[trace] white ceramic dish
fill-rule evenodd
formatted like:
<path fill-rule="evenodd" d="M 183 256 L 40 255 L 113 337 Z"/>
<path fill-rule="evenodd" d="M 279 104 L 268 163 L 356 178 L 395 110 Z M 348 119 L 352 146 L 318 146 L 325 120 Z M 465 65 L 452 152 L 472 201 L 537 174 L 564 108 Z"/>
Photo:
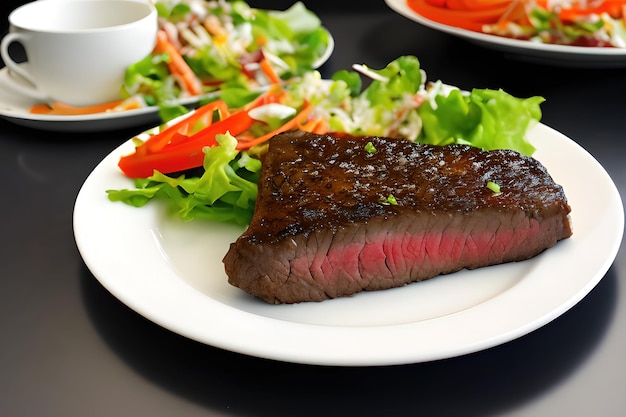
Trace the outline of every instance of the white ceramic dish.
<path fill-rule="evenodd" d="M 572 208 L 573 236 L 531 260 L 452 274 L 392 290 L 358 294 L 354 297 L 294 305 L 268 305 L 229 285 L 221 261 L 229 246 L 243 230 L 239 227 L 198 221 L 187 223 L 165 216 L 162 206 L 152 203 L 140 209 L 108 201 L 105 190 L 133 187 L 117 168 L 118 158 L 134 149 L 128 141 L 109 155 L 94 169 L 79 192 L 74 209 L 74 228 L 77 245 L 87 266 L 104 287 L 132 309 L 163 327 L 194 340 L 228 350 L 265 358 L 301 363 L 346 366 L 383 365 L 422 362 L 466 354 L 504 343 L 537 329 L 562 314 L 584 297 L 600 280 L 613 262 L 622 239 L 624 220 L 623 205 L 614 183 L 597 161 L 576 143 L 545 125 L 538 125 L 530 132 L 530 139 L 537 148 L 536 157 L 545 164 L 556 181 L 563 186 Z"/>
<path fill-rule="evenodd" d="M 408 6 L 405 0 L 385 0 L 388 6 L 396 12 L 424 26 L 459 37 L 481 46 L 506 53 L 519 59 L 558 66 L 596 67 L 600 68 L 621 67 L 626 67 L 626 48 L 611 48 L 589 47 L 544 44 L 521 40 L 511 39 L 467 30 L 446 25 L 424 18 Z"/>
<path fill-rule="evenodd" d="M 37 104 L 37 100 L 23 95 L 12 88 L 12 82 L 24 82 L 20 78 L 12 76 L 6 67 L 0 69 L 0 116 L 16 124 L 42 130 L 68 132 L 92 132 L 114 130 L 153 124 L 157 124 L 159 120 L 157 107 L 149 107 L 119 112 L 107 112 L 84 115 L 57 115 L 31 114 L 28 109 Z M 191 100 L 188 104 L 192 103 L 196 100 Z"/>
<path fill-rule="evenodd" d="M 155 106 L 119 112 L 107 112 L 83 115 L 51 115 L 31 114 L 29 111 L 32 106 L 39 104 L 37 100 L 25 96 L 16 91 L 11 84 L 15 82 L 24 83 L 22 79 L 13 75 L 5 67 L 0 70 L 0 117 L 16 124 L 42 130 L 69 132 L 92 132 L 116 130 L 140 126 L 159 124 L 158 108 Z M 331 35 L 328 47 L 324 54 L 315 64 L 316 68 L 320 67 L 331 57 L 334 47 L 334 40 Z M 180 100 L 180 104 L 188 106 L 198 103 L 199 97 Z"/>

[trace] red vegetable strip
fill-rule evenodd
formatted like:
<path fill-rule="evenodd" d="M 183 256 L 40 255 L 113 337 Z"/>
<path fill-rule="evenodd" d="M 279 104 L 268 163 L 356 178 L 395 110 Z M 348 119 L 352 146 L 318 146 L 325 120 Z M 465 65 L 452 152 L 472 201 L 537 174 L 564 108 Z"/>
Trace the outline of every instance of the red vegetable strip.
<path fill-rule="evenodd" d="M 208 123 L 212 120 L 212 114 L 217 109 L 227 109 L 225 103 L 220 100 L 216 101 L 200 107 L 188 116 L 168 127 L 160 133 L 153 135 L 143 144 L 136 149 L 136 153 L 149 153 L 161 151 L 171 140 L 177 133 L 187 135 L 191 125 L 192 126 L 202 118 L 209 115 Z"/>
<path fill-rule="evenodd" d="M 168 174 L 202 166 L 204 158 L 203 145 L 196 146 L 182 147 L 174 150 L 146 155 L 139 158 L 128 158 L 120 159 L 119 167 L 126 176 L 133 178 L 145 178 L 152 175 L 155 170 L 165 174 Z M 219 127 L 217 128 L 209 128 L 212 134 L 206 146 L 215 146 L 215 134 L 226 133 Z"/>
<path fill-rule="evenodd" d="M 215 138 L 216 134 L 224 134 L 228 132 L 234 136 L 249 129 L 254 121 L 249 116 L 246 111 L 242 110 L 229 117 L 214 123 L 201 130 L 187 140 L 174 145 L 165 147 L 163 151 L 142 154 L 136 153 L 121 157 L 118 166 L 126 176 L 133 178 L 143 178 L 153 175 L 154 169 L 166 174 L 202 166 L 204 157 L 203 148 L 217 145 Z"/>
<path fill-rule="evenodd" d="M 166 53 L 170 59 L 168 66 L 172 75 L 178 76 L 183 85 L 184 89 L 192 96 L 196 96 L 202 94 L 202 84 L 200 80 L 189 66 L 175 46 L 169 41 L 167 33 L 160 29 L 157 34 L 157 40 L 154 52 L 158 54 Z"/>
<path fill-rule="evenodd" d="M 139 158 L 136 154 L 121 158 L 118 165 L 122 172 L 127 176 L 131 178 L 146 178 L 152 175 L 155 170 L 164 173 L 172 173 L 196 167 L 201 166 L 204 158 L 204 153 L 201 148 L 192 152 L 185 150 L 167 153 L 157 153 L 144 155 Z"/>
<path fill-rule="evenodd" d="M 573 6 L 569 8 L 562 8 L 559 12 L 559 18 L 563 21 L 568 21 L 572 22 L 583 17 L 585 17 L 591 14 L 598 14 L 607 13 L 614 18 L 619 18 L 624 16 L 624 6 L 626 6 L 626 1 L 622 0 L 605 0 L 596 5 L 588 5 L 588 7 L 579 7 Z"/>
<path fill-rule="evenodd" d="M 202 129 L 196 133 L 186 138 L 186 140 L 174 145 L 168 146 L 166 152 L 175 152 L 182 149 L 187 149 L 192 150 L 198 148 L 202 148 L 206 146 L 213 146 L 218 145 L 214 137 L 218 134 L 222 134 L 229 133 L 234 136 L 241 134 L 250 128 L 255 121 L 251 118 L 246 110 L 241 110 L 224 119 Z"/>
<path fill-rule="evenodd" d="M 235 137 L 239 136 L 243 144 L 241 149 L 246 149 L 257 144 L 262 143 L 276 134 L 286 130 L 298 128 L 298 124 L 305 120 L 313 107 L 309 104 L 295 117 L 284 125 L 270 133 L 258 138 L 253 137 L 248 140 L 241 139 L 256 121 L 247 114 L 250 109 L 270 103 L 278 102 L 286 93 L 280 88 L 271 88 L 244 108 L 231 114 L 225 103 L 221 100 L 210 103 L 195 110 L 195 112 L 159 133 L 152 136 L 145 142 L 135 149 L 135 153 L 121 157 L 118 166 L 126 176 L 133 178 L 143 178 L 153 175 L 154 169 L 166 174 L 202 166 L 204 155 L 202 149 L 207 146 L 213 146 L 217 144 L 215 138 L 217 134 L 229 133 Z M 205 127 L 194 133 L 193 126 L 201 121 Z M 213 122 L 213 115 L 216 110 L 220 112 L 221 120 Z"/>
<path fill-rule="evenodd" d="M 478 32 L 482 32 L 482 28 L 484 24 L 497 22 L 507 9 L 509 5 L 494 8 L 473 10 L 455 10 L 444 7 L 439 7 L 429 3 L 433 0 L 407 0 L 407 5 L 413 10 L 423 17 L 433 21 L 455 27 Z"/>
<path fill-rule="evenodd" d="M 215 113 L 217 110 L 218 114 L 218 120 L 222 120 L 231 116 L 230 110 L 224 101 L 219 100 L 208 104 L 202 107 L 207 107 L 207 111 L 203 111 L 203 114 L 199 118 L 192 120 L 185 132 L 180 131 L 173 135 L 169 142 L 165 146 L 165 150 L 169 149 L 175 145 L 182 143 L 189 140 L 191 134 L 193 135 L 214 123 Z"/>
<path fill-rule="evenodd" d="M 511 0 L 446 0 L 445 2 L 447 9 L 460 10 L 465 10 L 470 11 L 501 9 L 509 6 L 512 2 Z M 513 0 L 513 4 L 518 1 L 519 0 Z"/>
<path fill-rule="evenodd" d="M 216 133 L 226 133 L 227 131 L 234 136 L 241 134 L 251 127 L 254 121 L 247 112 L 252 109 L 266 104 L 278 102 L 285 94 L 284 90 L 280 89 L 270 89 L 255 100 L 247 105 L 244 109 L 231 114 L 225 103 L 221 100 L 202 106 L 214 109 L 210 106 L 215 104 L 215 109 L 218 109 L 222 115 L 222 120 L 218 122 L 222 131 Z M 166 150 L 171 150 L 179 149 L 180 146 L 194 146 L 194 143 L 203 143 L 203 146 L 213 146 L 217 143 L 214 140 L 215 133 L 207 127 L 212 124 L 209 121 L 202 129 L 190 136 L 184 136 L 176 140 L 171 141 Z M 208 139 L 207 136 L 213 136 Z M 210 143 L 211 139 L 214 142 Z"/>
<path fill-rule="evenodd" d="M 442 7 L 442 8 L 446 6 L 446 0 L 425 0 L 426 2 L 427 3 L 433 6 L 438 7 Z"/>

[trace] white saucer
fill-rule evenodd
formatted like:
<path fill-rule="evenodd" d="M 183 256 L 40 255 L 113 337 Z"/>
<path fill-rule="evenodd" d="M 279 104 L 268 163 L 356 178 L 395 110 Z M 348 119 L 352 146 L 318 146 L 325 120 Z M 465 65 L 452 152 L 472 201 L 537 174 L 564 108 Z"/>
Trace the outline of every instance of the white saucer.
<path fill-rule="evenodd" d="M 6 66 L 0 70 L 0 116 L 16 124 L 39 129 L 51 131 L 76 132 L 86 132 L 122 129 L 147 124 L 155 124 L 159 122 L 158 110 L 156 106 L 117 112 L 107 112 L 83 115 L 57 115 L 33 114 L 29 112 L 30 108 L 40 102 L 35 99 L 22 95 L 12 87 L 12 83 L 23 82 L 18 76 L 12 76 Z"/>

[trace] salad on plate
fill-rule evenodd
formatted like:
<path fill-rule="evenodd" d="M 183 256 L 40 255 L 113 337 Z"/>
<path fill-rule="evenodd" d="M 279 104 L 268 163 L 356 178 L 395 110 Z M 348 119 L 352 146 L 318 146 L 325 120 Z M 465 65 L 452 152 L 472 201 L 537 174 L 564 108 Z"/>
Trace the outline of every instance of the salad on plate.
<path fill-rule="evenodd" d="M 222 94 L 247 96 L 251 90 L 260 89 L 304 73 L 320 66 L 327 58 L 333 47 L 332 37 L 315 14 L 298 1 L 285 11 L 257 9 L 240 0 L 157 0 L 154 4 L 158 12 L 159 29 L 155 48 L 151 54 L 127 69 L 121 91 L 122 100 L 89 107 L 74 107 L 64 103 L 42 104 L 33 107 L 30 112 L 40 114 L 85 114 L 109 111 L 120 111 L 158 105 L 161 118 L 164 122 L 187 112 L 183 104 L 198 102 L 207 97 Z"/>
<path fill-rule="evenodd" d="M 107 191 L 109 199 L 140 207 L 152 200 L 163 200 L 182 220 L 204 219 L 248 224 L 253 212 L 257 193 L 257 183 L 268 141 L 276 134 L 296 129 L 322 134 L 330 132 L 358 136 L 383 136 L 436 145 L 459 143 L 487 149 L 512 149 L 531 156 L 535 149 L 526 139 L 526 131 L 540 121 L 542 97 L 517 98 L 502 90 L 476 89 L 465 91 L 440 81 L 428 82 L 418 59 L 413 56 L 401 56 L 381 69 L 374 69 L 362 64 L 354 65 L 352 70 L 339 70 L 329 79 L 323 79 L 318 71 L 309 71 L 288 81 L 271 84 L 265 91 L 249 91 L 249 95 L 222 96 L 187 114 L 133 138 L 134 152 L 121 157 L 118 165 L 123 174 L 134 181 L 134 188 Z"/>
<path fill-rule="evenodd" d="M 409 7 L 424 18 L 446 25 L 476 32 L 540 43 L 589 47 L 622 48 L 626 47 L 626 17 L 625 12 L 626 0 L 406 0 Z"/>

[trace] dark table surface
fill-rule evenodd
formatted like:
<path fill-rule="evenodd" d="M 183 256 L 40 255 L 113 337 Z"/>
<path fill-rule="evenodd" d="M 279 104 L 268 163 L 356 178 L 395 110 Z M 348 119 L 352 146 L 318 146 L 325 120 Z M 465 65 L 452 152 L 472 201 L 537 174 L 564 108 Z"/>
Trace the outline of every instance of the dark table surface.
<path fill-rule="evenodd" d="M 530 334 L 491 349 L 459 357 L 425 363 L 376 367 L 332 367 L 293 364 L 251 357 L 200 344 L 162 328 L 140 316 L 106 291 L 84 265 L 73 238 L 72 209 L 80 187 L 92 169 L 113 149 L 147 126 L 88 134 L 49 132 L 20 126 L 0 118 L 0 171 L 4 186 L 0 215 L 4 219 L 0 268 L 0 415 L 9 417 L 140 416 L 387 416 L 410 415 L 467 416 L 623 416 L 626 411 L 626 251 L 621 248 L 612 267 L 590 294 L 562 316 Z M 626 137 L 624 126 L 626 114 L 626 74 L 623 69 L 568 68 L 525 62 L 420 26 L 390 11 L 382 2 L 353 2 L 352 7 L 313 6 L 336 39 L 335 53 L 322 69 L 324 76 L 357 62 L 379 68 L 402 54 L 417 55 L 430 77 L 464 88 L 501 88 L 516 96 L 545 96 L 543 122 L 579 143 L 603 165 L 622 194 L 626 195 Z"/>

